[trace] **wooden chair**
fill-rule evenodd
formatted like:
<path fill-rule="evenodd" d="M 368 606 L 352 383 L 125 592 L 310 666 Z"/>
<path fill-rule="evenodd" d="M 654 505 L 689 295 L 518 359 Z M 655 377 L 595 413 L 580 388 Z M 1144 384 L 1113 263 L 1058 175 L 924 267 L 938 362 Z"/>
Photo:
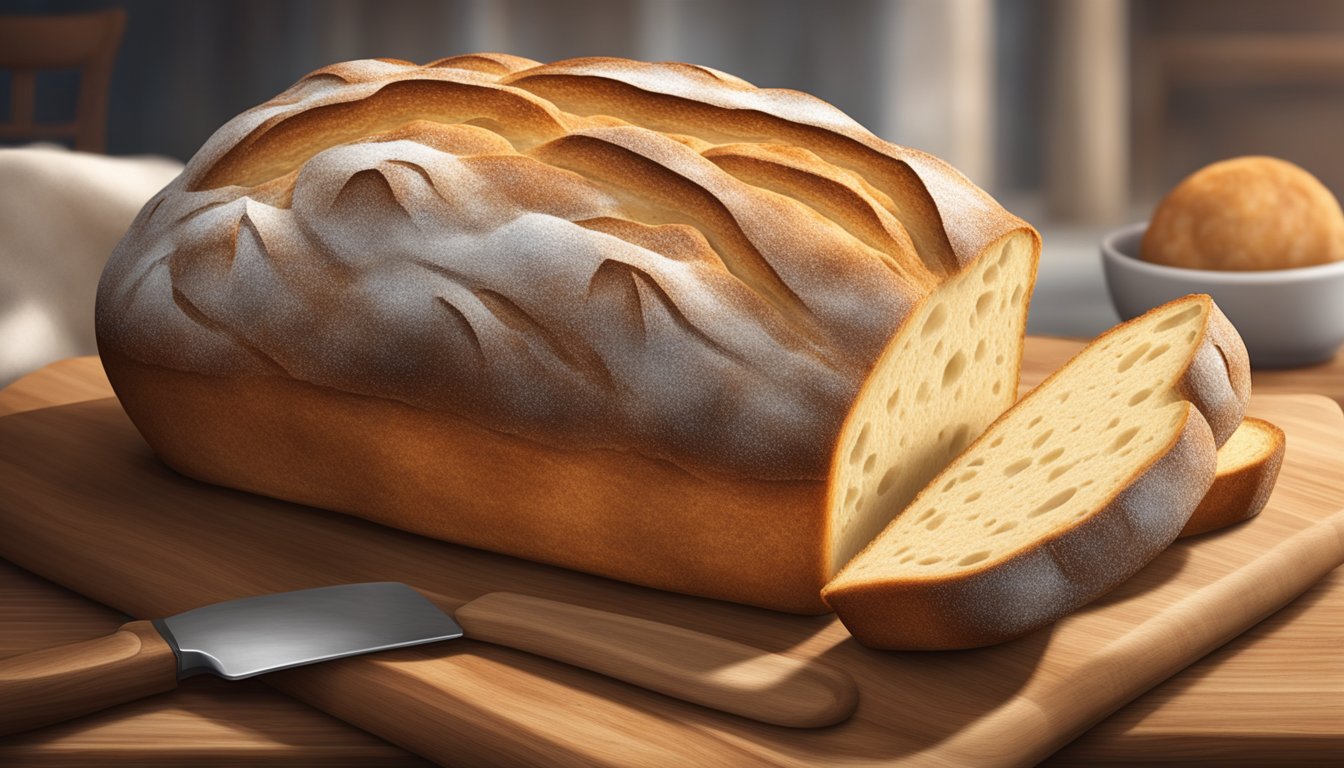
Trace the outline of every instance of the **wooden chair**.
<path fill-rule="evenodd" d="M 0 68 L 11 72 L 11 107 L 8 122 L 0 122 L 0 141 L 27 140 L 73 139 L 74 149 L 91 152 L 104 152 L 109 85 L 115 58 L 121 42 L 126 16 L 121 8 L 90 13 L 65 15 L 0 16 Z M 79 69 L 80 76 L 74 121 L 39 124 L 35 119 L 37 72 L 44 70 L 64 70 Z"/>

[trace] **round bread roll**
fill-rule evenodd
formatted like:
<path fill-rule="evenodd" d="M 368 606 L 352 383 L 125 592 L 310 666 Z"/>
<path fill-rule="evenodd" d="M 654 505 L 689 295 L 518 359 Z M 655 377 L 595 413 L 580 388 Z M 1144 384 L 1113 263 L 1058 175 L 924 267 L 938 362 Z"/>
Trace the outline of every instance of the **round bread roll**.
<path fill-rule="evenodd" d="M 1187 177 L 1159 203 L 1142 241 L 1141 259 L 1174 267 L 1220 270 L 1275 270 L 1315 265 L 1344 259 L 1344 213 L 1335 197 L 1317 178 L 1297 165 L 1273 157 L 1251 156 L 1216 162 Z"/>

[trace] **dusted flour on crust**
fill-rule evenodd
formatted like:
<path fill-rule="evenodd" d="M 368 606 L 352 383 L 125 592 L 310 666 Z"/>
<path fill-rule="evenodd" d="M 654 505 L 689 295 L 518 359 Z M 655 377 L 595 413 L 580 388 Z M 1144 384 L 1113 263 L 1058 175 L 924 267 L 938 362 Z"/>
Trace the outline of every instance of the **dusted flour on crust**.
<path fill-rule="evenodd" d="M 1025 225 L 939 160 L 877 139 L 829 104 L 793 91 L 761 89 L 705 67 L 585 58 L 546 65 L 497 53 L 461 56 L 422 66 L 391 60 L 350 61 L 316 71 L 272 100 L 240 115 L 211 136 L 180 177 L 149 202 L 109 261 L 97 297 L 99 345 L 113 383 L 142 432 L 165 460 L 190 475 L 279 497 L 348 511 L 453 540 L 685 591 L 707 591 L 663 578 L 627 574 L 595 550 L 589 558 L 548 524 L 498 537 L 457 529 L 445 504 L 464 506 L 468 484 L 504 500 L 519 477 L 490 468 L 441 483 L 463 487 L 449 497 L 361 501 L 336 493 L 343 474 L 398 471 L 436 458 L 372 458 L 346 440 L 372 440 L 377 434 L 323 433 L 315 422 L 296 480 L 270 474 L 255 447 L 187 431 L 227 430 L 228 397 L 256 409 L 257 429 L 230 439 L 246 443 L 293 415 L 295 402 L 317 402 L 311 391 L 353 414 L 394 407 L 424 414 L 421 426 L 406 429 L 447 430 L 440 418 L 560 464 L 584 456 L 630 466 L 614 471 L 637 479 L 650 462 L 684 475 L 666 501 L 620 495 L 632 515 L 656 517 L 692 505 L 676 494 L 696 493 L 696 482 L 803 484 L 804 581 L 819 583 L 839 558 L 823 507 L 839 505 L 834 484 L 837 448 L 874 365 L 928 300 L 975 266 L 988 251 L 1002 263 L 984 283 L 1013 278 L 984 316 L 995 338 L 986 376 L 1015 382 L 1023 321 L 1039 240 Z M 1007 391 L 946 412 L 968 427 L 990 421 L 1012 396 Z M 585 515 L 584 507 L 618 500 L 586 489 L 547 514 Z M 667 573 L 703 566 L 698 557 L 665 563 Z M 553 542 L 512 547 L 518 536 Z M 169 396 L 201 386 L 193 400 Z"/>

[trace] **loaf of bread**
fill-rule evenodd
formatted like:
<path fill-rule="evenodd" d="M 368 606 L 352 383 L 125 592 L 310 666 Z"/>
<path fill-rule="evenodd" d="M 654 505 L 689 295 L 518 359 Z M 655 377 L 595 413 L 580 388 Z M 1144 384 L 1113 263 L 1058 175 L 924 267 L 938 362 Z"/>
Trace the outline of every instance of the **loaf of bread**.
<path fill-rule="evenodd" d="M 1279 427 L 1262 419 L 1247 417 L 1218 452 L 1216 474 L 1212 485 L 1180 533 L 1181 538 L 1192 536 L 1223 528 L 1256 516 L 1267 504 L 1278 477 L 1286 447 L 1286 437 Z"/>
<path fill-rule="evenodd" d="M 164 463 L 200 480 L 355 515 L 424 535 L 654 587 L 797 612 L 825 612 L 819 588 L 1014 398 L 1025 320 L 1039 252 L 1039 235 L 951 168 L 928 155 L 881 141 L 830 105 L 799 92 L 760 88 L 710 68 L 582 58 L 546 65 L 505 55 L 479 54 L 418 65 L 384 59 L 328 66 L 221 127 L 174 182 L 147 204 L 107 264 L 97 299 L 97 336 L 106 371 L 129 416 Z"/>
<path fill-rule="evenodd" d="M 928 485 L 900 515 L 826 586 L 823 595 L 852 634 L 864 645 L 885 649 L 947 649 L 977 647 L 1012 639 L 1050 623 L 1096 598 L 1137 572 L 1176 538 L 1214 480 L 1217 449 L 1239 426 L 1250 391 L 1249 362 L 1240 336 L 1208 297 L 1200 294 L 1173 301 L 1102 335 L 1009 410 Z"/>

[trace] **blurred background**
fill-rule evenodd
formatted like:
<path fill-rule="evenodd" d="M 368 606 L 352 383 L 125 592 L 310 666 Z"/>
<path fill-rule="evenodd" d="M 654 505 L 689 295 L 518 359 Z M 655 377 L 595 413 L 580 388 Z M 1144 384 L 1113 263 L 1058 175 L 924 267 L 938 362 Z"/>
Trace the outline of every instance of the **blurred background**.
<path fill-rule="evenodd" d="M 1344 186 L 1344 2 L 1326 0 L 652 0 L 0 0 L 0 15 L 79 14 L 121 8 L 123 22 L 106 17 L 107 31 L 87 33 L 89 46 L 112 46 L 92 73 L 65 66 L 23 77 L 13 74 L 18 43 L 0 41 L 0 145 L 20 145 L 34 138 L 3 128 L 17 117 L 72 128 L 47 139 L 110 156 L 157 155 L 184 161 L 227 119 L 281 91 L 305 73 L 336 60 L 386 56 L 420 62 L 471 51 L 503 51 L 543 61 L 587 55 L 691 61 L 734 73 L 757 85 L 806 90 L 838 106 L 882 137 L 940 155 L 1044 232 L 1046 247 L 1029 329 L 1036 333 L 1090 337 L 1117 320 L 1106 298 L 1095 249 L 1101 232 L 1146 217 L 1163 192 L 1192 171 L 1216 159 L 1242 154 L 1271 154 L 1296 162 L 1314 173 L 1338 195 Z M 0 239 L 0 385 L 6 373 L 6 323 L 20 294 L 57 290 L 68 304 L 83 300 L 82 291 L 19 284 L 9 264 L 33 257 Z M 29 241 L 55 238 L 35 235 L 32 206 L 51 206 L 0 159 L 0 227 L 27 227 Z M 24 351 L 23 362 L 83 351 L 90 334 L 34 356 Z M 176 166 L 160 165 L 138 183 L 153 187 Z M 130 166 L 106 165 L 109 179 L 131 178 Z M 72 335 L 53 325 L 46 336 Z M 86 215 L 72 209 L 66 224 Z M 101 89 L 101 103 L 85 89 Z"/>

